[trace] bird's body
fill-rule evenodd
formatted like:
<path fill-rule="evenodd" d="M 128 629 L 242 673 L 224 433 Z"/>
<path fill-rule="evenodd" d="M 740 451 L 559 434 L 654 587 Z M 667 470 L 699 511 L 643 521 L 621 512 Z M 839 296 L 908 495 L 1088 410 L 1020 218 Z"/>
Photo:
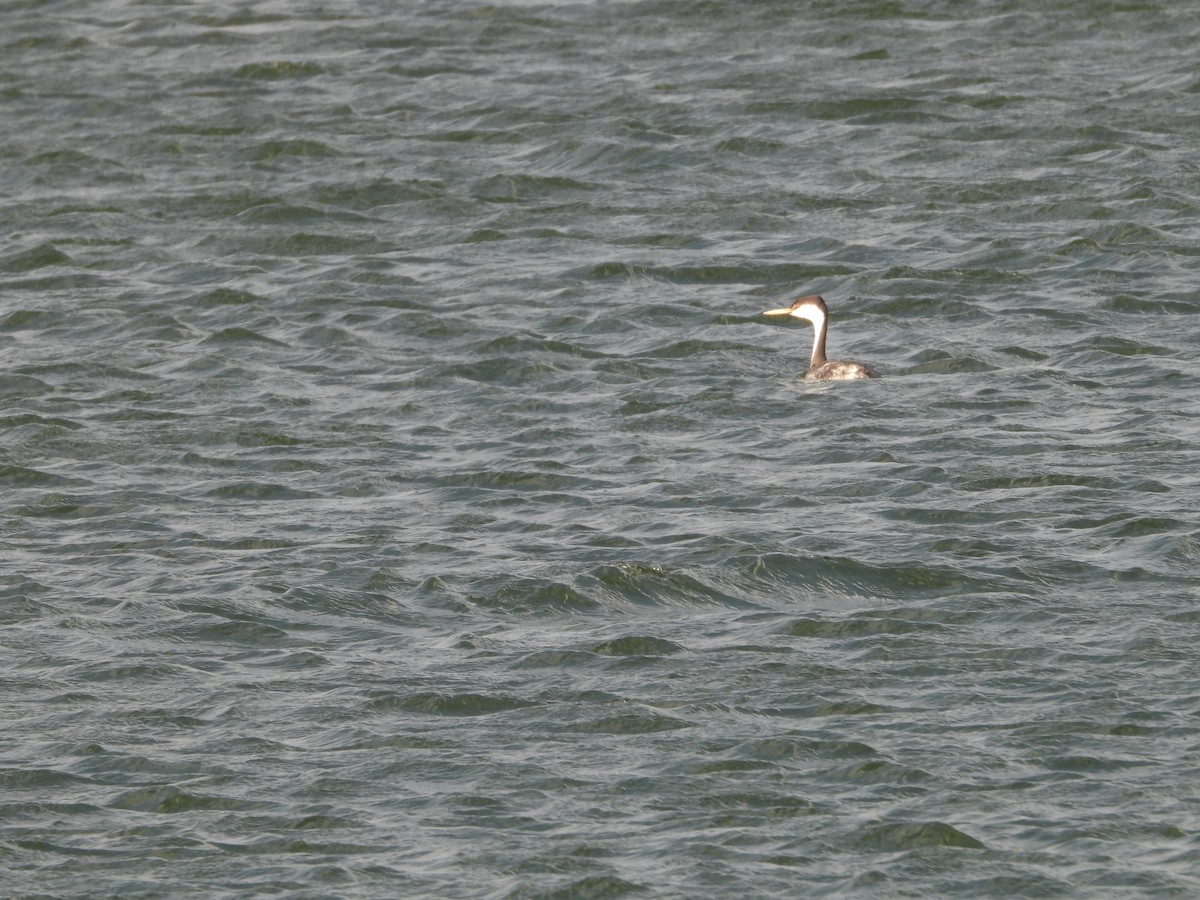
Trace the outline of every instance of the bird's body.
<path fill-rule="evenodd" d="M 850 380 L 879 377 L 877 373 L 864 363 L 844 360 L 829 360 L 826 356 L 826 344 L 828 309 L 823 298 L 817 295 L 807 295 L 796 299 L 790 307 L 765 311 L 763 315 L 780 316 L 786 315 L 810 321 L 814 327 L 814 342 L 810 363 L 805 375 L 805 380 Z"/>

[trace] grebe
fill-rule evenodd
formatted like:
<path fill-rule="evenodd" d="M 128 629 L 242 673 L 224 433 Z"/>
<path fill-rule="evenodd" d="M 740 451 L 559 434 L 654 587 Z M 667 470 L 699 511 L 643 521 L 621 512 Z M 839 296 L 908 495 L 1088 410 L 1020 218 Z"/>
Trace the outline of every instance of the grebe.
<path fill-rule="evenodd" d="M 796 299 L 790 307 L 765 311 L 762 315 L 775 316 L 792 316 L 810 321 L 814 327 L 815 336 L 810 364 L 805 375 L 805 380 L 848 380 L 878 377 L 878 373 L 864 363 L 842 360 L 827 360 L 825 351 L 827 328 L 828 310 L 824 299 L 817 295 L 807 295 Z"/>

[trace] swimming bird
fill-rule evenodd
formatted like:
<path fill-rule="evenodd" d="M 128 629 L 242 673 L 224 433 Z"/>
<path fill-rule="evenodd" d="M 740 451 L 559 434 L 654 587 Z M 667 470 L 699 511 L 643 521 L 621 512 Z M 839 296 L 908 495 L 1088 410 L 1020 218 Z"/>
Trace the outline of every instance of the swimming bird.
<path fill-rule="evenodd" d="M 765 311 L 762 315 L 775 316 L 791 316 L 807 320 L 813 324 L 815 334 L 811 360 L 805 375 L 805 380 L 848 380 L 878 377 L 878 373 L 863 363 L 844 360 L 828 360 L 826 356 L 826 344 L 828 309 L 824 299 L 817 295 L 806 295 L 795 300 L 790 307 Z"/>

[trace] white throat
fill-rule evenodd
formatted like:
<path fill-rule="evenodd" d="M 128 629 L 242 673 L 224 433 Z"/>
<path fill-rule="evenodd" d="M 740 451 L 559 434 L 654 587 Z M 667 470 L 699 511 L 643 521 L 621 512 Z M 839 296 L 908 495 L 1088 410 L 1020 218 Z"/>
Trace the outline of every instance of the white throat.
<path fill-rule="evenodd" d="M 791 315 L 811 322 L 814 328 L 813 348 L 811 357 L 810 366 L 823 365 L 826 360 L 825 350 L 826 324 L 827 315 L 817 306 L 803 306 L 792 310 Z"/>

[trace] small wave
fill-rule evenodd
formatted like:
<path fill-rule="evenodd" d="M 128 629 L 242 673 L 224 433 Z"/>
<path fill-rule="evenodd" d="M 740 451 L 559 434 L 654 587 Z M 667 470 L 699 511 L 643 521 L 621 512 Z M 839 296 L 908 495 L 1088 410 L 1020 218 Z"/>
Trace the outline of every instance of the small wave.
<path fill-rule="evenodd" d="M 741 265 L 659 266 L 617 261 L 610 261 L 591 265 L 583 269 L 573 270 L 566 274 L 591 281 L 632 280 L 646 278 L 672 284 L 690 285 L 711 284 L 789 284 L 803 283 L 819 277 L 830 277 L 838 272 L 827 266 L 819 267 L 793 263 L 765 264 L 758 262 Z"/>
<path fill-rule="evenodd" d="M 871 825 L 860 830 L 856 837 L 856 843 L 862 848 L 873 852 L 896 853 L 940 847 L 981 850 L 987 848 L 982 842 L 950 825 L 942 822 L 925 822 L 921 823 L 900 823 Z"/>
<path fill-rule="evenodd" d="M 327 74 L 327 69 L 320 64 L 304 61 L 277 60 L 265 62 L 248 63 L 236 69 L 233 74 L 237 78 L 271 81 L 285 79 L 305 79 Z"/>
<path fill-rule="evenodd" d="M 685 650 L 682 646 L 674 642 L 650 636 L 632 635 L 600 643 L 590 648 L 591 652 L 599 655 L 628 657 L 643 656 L 655 657 L 668 656 Z"/>
<path fill-rule="evenodd" d="M 26 375 L 0 374 L 0 399 L 15 398 L 28 398 L 54 392 L 54 387 L 41 379 Z"/>
<path fill-rule="evenodd" d="M 368 698 L 367 707 L 374 712 L 397 711 L 412 712 L 435 716 L 460 717 L 472 717 L 485 716 L 531 708 L 535 703 L 507 695 L 472 693 L 443 693 L 426 691 L 410 693 L 374 692 Z"/>
<path fill-rule="evenodd" d="M 187 302 L 189 306 L 200 308 L 209 308 L 229 306 L 245 306 L 257 308 L 268 304 L 267 298 L 245 291 L 226 288 L 219 288 L 191 297 Z"/>
<path fill-rule="evenodd" d="M 64 477 L 30 468 L 18 466 L 0 464 L 0 484 L 23 488 L 34 487 L 55 488 L 84 486 L 90 483 L 84 479 Z"/>
<path fill-rule="evenodd" d="M 618 604 L 653 605 L 664 604 L 742 606 L 742 601 L 717 587 L 685 572 L 669 572 L 657 566 L 635 563 L 625 563 L 594 568 L 579 580 L 585 586 L 593 586 L 597 596 Z"/>
<path fill-rule="evenodd" d="M 654 713 L 635 712 L 614 716 L 602 716 L 586 721 L 564 726 L 564 730 L 594 734 L 625 735 L 639 735 L 665 733 L 693 727 L 691 723 L 678 718 Z"/>
<path fill-rule="evenodd" d="M 249 344 L 261 344 L 279 347 L 288 347 L 286 343 L 273 339 L 247 328 L 239 327 L 230 327 L 214 332 L 200 343 L 210 345 Z"/>
<path fill-rule="evenodd" d="M 108 808 L 169 815 L 193 813 L 204 811 L 248 811 L 266 808 L 264 803 L 189 791 L 169 785 L 156 785 L 123 792 L 108 802 Z"/>
<path fill-rule="evenodd" d="M 75 265 L 75 261 L 69 256 L 50 243 L 42 243 L 30 249 L 11 254 L 0 259 L 0 271 L 15 273 L 21 273 L 51 266 Z"/>
<path fill-rule="evenodd" d="M 874 599 L 899 597 L 914 591 L 926 597 L 945 592 L 990 588 L 990 583 L 950 567 L 918 564 L 874 565 L 843 557 L 818 557 L 780 553 L 772 553 L 752 557 L 741 564 L 746 579 L 793 594 L 799 593 L 798 601 L 827 594 Z"/>
<path fill-rule="evenodd" d="M 320 494 L 314 492 L 290 488 L 282 485 L 251 481 L 245 481 L 214 488 L 206 492 L 207 496 L 230 500 L 257 501 L 287 501 L 320 498 Z"/>

